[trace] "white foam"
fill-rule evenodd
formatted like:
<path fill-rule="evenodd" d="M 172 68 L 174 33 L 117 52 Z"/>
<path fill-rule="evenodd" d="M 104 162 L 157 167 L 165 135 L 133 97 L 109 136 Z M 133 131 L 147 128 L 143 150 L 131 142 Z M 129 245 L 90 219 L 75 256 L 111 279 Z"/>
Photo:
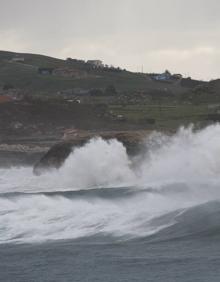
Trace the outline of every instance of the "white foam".
<path fill-rule="evenodd" d="M 180 211 L 186 208 L 208 201 L 220 199 L 220 125 L 215 125 L 194 133 L 192 128 L 182 129 L 173 137 L 155 134 L 146 140 L 147 151 L 141 161 L 133 167 L 122 144 L 115 140 L 106 142 L 100 138 L 91 141 L 83 147 L 74 150 L 61 169 L 57 171 L 51 171 L 39 177 L 32 175 L 32 168 L 13 168 L 0 170 L 0 193 L 23 192 L 44 192 L 86 189 L 97 187 L 135 186 L 135 190 L 146 188 L 152 188 L 155 193 L 137 193 L 129 197 L 102 198 L 98 197 L 67 198 L 63 196 L 25 195 L 10 197 L 0 197 L 0 243 L 11 242 L 36 242 L 48 240 L 67 239 L 72 239 L 99 234 L 112 235 L 118 237 L 124 237 L 128 238 L 149 235 L 175 222 L 175 216 L 168 220 L 161 220 L 159 224 L 155 224 L 154 219 L 173 211 Z"/>

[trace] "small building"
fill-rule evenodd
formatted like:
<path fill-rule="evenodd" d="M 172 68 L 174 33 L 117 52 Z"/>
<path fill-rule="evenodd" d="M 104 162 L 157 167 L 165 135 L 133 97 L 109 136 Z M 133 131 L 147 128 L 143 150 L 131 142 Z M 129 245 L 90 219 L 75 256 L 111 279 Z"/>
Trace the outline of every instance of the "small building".
<path fill-rule="evenodd" d="M 91 65 L 95 68 L 103 68 L 104 66 L 103 62 L 100 60 L 88 60 L 87 63 Z"/>
<path fill-rule="evenodd" d="M 78 79 L 82 78 L 87 77 L 87 73 L 84 71 L 79 70 L 72 68 L 58 68 L 53 70 L 53 75 L 55 75 L 65 77 L 70 77 Z"/>
<path fill-rule="evenodd" d="M 38 68 L 38 73 L 42 75 L 52 75 L 53 74 L 53 70 L 55 69 L 51 68 Z"/>
<path fill-rule="evenodd" d="M 172 75 L 167 69 L 165 72 L 161 74 L 157 74 L 153 76 L 153 80 L 154 79 L 158 81 L 168 81 L 172 79 Z"/>
<path fill-rule="evenodd" d="M 78 136 L 79 132 L 80 131 L 74 128 L 72 128 L 64 130 L 64 133 L 62 139 L 64 140 L 73 139 Z"/>
<path fill-rule="evenodd" d="M 23 57 L 19 57 L 17 56 L 13 58 L 12 57 L 11 62 L 20 62 L 21 63 L 25 61 L 25 58 Z"/>
<path fill-rule="evenodd" d="M 0 104 L 4 103 L 11 102 L 14 100 L 12 97 L 5 95 L 0 95 Z"/>

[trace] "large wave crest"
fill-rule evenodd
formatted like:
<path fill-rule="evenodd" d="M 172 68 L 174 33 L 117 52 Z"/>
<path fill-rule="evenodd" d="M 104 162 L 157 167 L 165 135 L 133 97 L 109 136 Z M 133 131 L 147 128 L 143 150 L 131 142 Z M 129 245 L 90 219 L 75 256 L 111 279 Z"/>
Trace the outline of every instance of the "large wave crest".
<path fill-rule="evenodd" d="M 0 169 L 0 243 L 21 242 L 36 242 L 48 240 L 69 239 L 75 239 L 100 235 L 110 236 L 121 240 L 148 236 L 156 233 L 180 222 L 181 215 L 190 209 L 195 208 L 208 202 L 218 202 L 220 198 L 220 125 L 213 125 L 199 131 L 194 131 L 193 128 L 181 129 L 173 136 L 154 133 L 145 140 L 145 150 L 133 159 L 129 158 L 123 145 L 115 140 L 105 141 L 100 138 L 94 139 L 81 148 L 75 149 L 59 170 L 50 171 L 39 177 L 33 175 L 31 168 Z"/>

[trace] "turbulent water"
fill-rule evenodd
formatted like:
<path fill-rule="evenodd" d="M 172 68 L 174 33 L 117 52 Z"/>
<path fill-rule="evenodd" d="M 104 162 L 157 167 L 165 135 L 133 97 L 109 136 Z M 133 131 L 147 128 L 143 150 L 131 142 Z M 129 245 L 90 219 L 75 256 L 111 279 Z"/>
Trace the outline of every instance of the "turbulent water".
<path fill-rule="evenodd" d="M 220 272 L 218 268 L 220 257 L 218 253 L 220 234 L 220 125 L 214 125 L 200 131 L 195 131 L 191 128 L 186 129 L 182 128 L 176 135 L 171 137 L 156 132 L 145 140 L 146 148 L 140 155 L 130 160 L 122 143 L 115 140 L 105 141 L 100 138 L 94 139 L 83 147 L 75 149 L 59 171 L 50 171 L 39 177 L 33 175 L 31 168 L 0 169 L 0 250 L 1 274 L 0 281 L 219 281 Z M 13 266 L 17 270 L 12 273 L 9 268 Z M 39 268 L 40 276 L 36 270 L 36 264 Z"/>

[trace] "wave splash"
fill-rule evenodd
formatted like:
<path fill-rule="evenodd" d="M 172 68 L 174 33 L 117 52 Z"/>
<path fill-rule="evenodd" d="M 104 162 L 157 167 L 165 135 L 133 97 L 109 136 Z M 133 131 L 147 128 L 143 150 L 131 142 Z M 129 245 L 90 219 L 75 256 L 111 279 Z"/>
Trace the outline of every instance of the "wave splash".
<path fill-rule="evenodd" d="M 129 159 L 122 144 L 115 140 L 105 141 L 100 138 L 91 141 L 83 147 L 76 149 L 66 161 L 63 167 L 58 171 L 51 171 L 39 177 L 33 176 L 31 168 L 0 169 L 0 243 L 24 243 L 43 242 L 47 240 L 75 239 L 96 236 L 110 236 L 122 240 L 144 237 L 162 232 L 183 224 L 184 214 L 198 207 L 201 211 L 207 210 L 207 203 L 210 203 L 212 213 L 219 213 L 220 185 L 220 125 L 214 125 L 200 131 L 194 132 L 192 128 L 180 129 L 176 135 L 171 137 L 155 133 L 146 140 L 146 150 L 134 160 Z M 219 223 L 216 219 L 215 224 L 216 229 Z M 215 202 L 214 211 L 213 202 Z"/>

